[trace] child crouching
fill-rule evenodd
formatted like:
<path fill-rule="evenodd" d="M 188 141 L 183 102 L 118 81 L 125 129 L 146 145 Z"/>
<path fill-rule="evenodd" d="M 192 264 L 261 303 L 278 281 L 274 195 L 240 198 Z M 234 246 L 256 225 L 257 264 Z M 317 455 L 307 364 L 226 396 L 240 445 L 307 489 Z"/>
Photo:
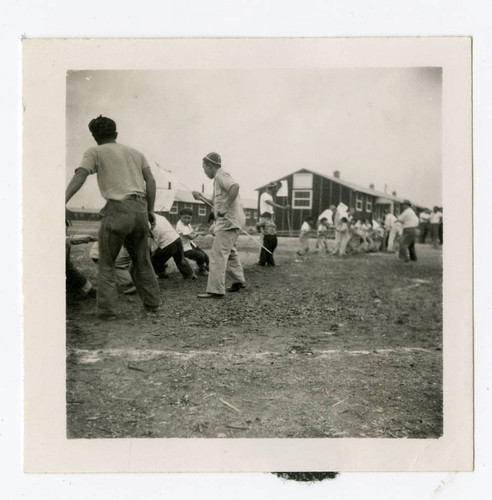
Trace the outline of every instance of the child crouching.
<path fill-rule="evenodd" d="M 180 219 L 176 225 L 176 231 L 180 236 L 183 244 L 184 254 L 186 258 L 195 261 L 198 267 L 197 275 L 207 276 L 209 267 L 209 256 L 193 241 L 198 235 L 191 226 L 192 210 L 188 208 L 183 208 L 180 212 Z"/>

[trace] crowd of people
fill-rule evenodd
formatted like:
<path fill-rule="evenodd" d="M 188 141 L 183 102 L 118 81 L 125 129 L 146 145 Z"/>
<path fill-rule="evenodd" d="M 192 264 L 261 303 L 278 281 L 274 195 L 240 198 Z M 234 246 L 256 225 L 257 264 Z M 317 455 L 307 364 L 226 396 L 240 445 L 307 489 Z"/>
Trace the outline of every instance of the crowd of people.
<path fill-rule="evenodd" d="M 205 233 L 196 232 L 192 225 L 192 211 L 186 208 L 180 211 L 180 218 L 175 228 L 165 217 L 154 212 L 156 183 L 145 156 L 137 150 L 116 142 L 117 136 L 116 124 L 112 119 L 100 116 L 89 123 L 89 129 L 97 145 L 87 150 L 66 189 L 66 203 L 80 190 L 89 175 L 96 174 L 100 192 L 107 202 L 101 213 L 101 222 L 97 240 L 91 249 L 90 256 L 97 265 L 97 292 L 90 282 L 74 266 L 70 257 L 70 244 L 90 241 L 66 241 L 66 268 L 67 294 L 78 293 L 87 296 L 96 296 L 96 314 L 100 319 L 109 320 L 118 318 L 118 292 L 138 294 L 146 311 L 155 313 L 160 305 L 159 279 L 167 278 L 167 262 L 172 258 L 184 279 L 196 280 L 198 275 L 207 277 L 206 291 L 196 294 L 199 299 L 222 299 L 227 292 L 237 292 L 246 287 L 244 272 L 236 245 L 240 233 L 244 231 L 245 217 L 240 200 L 238 183 L 223 169 L 220 154 L 213 152 L 202 158 L 202 167 L 207 177 L 213 181 L 213 197 L 209 199 L 199 192 L 193 191 L 193 197 L 213 207 L 209 232 L 214 236 L 210 255 L 197 245 L 197 237 Z M 332 206 L 321 214 L 316 222 L 312 216 L 306 217 L 300 229 L 298 256 L 304 256 L 310 252 L 310 238 L 316 236 L 316 248 L 329 254 L 344 256 L 351 253 L 381 251 L 398 252 L 402 262 L 417 261 L 415 246 L 419 230 L 421 244 L 429 235 L 434 247 L 442 243 L 442 210 L 436 207 L 417 216 L 409 201 L 402 202 L 402 211 L 397 218 L 387 209 L 382 220 L 356 220 L 353 211 L 341 203 L 338 207 Z M 291 206 L 275 203 L 274 198 L 280 187 L 280 182 L 269 184 L 259 200 L 260 216 L 256 229 L 260 233 L 258 266 L 275 267 L 274 252 L 278 243 L 273 209 L 289 210 Z M 226 274 L 232 284 L 226 289 Z M 329 245 L 328 240 L 334 238 L 334 245 Z M 195 269 L 189 261 L 197 263 Z"/>
<path fill-rule="evenodd" d="M 415 242 L 425 243 L 427 235 L 430 235 L 432 245 L 436 248 L 443 244 L 443 221 L 442 208 L 434 207 L 432 211 L 425 209 L 418 217 L 409 200 L 404 200 L 401 204 L 402 211 L 397 218 L 389 208 L 384 209 L 384 218 L 370 220 L 366 219 L 355 219 L 353 210 L 347 207 L 342 203 L 337 207 L 331 206 L 319 216 L 315 227 L 313 216 L 307 216 L 300 229 L 298 255 L 303 256 L 310 252 L 309 242 L 311 237 L 316 237 L 315 251 L 324 251 L 328 254 L 341 256 L 366 252 L 379 252 L 398 253 L 399 259 L 405 262 L 417 260 L 415 249 Z M 329 247 L 328 241 L 332 237 L 334 241 L 333 249 Z"/>

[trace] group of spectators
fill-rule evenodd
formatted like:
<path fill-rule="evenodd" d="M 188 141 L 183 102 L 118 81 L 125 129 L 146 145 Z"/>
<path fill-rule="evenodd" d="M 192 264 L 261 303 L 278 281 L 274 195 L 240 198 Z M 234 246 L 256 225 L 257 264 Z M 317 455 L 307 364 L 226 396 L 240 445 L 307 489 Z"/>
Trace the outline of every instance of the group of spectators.
<path fill-rule="evenodd" d="M 426 209 L 419 214 L 419 243 L 425 244 L 428 236 L 434 248 L 443 244 L 443 211 L 442 207 L 434 206 L 432 211 L 428 209 Z"/>
<path fill-rule="evenodd" d="M 432 211 L 426 209 L 418 217 L 407 199 L 403 201 L 401 213 L 397 218 L 389 208 L 385 209 L 383 218 L 370 220 L 366 219 L 355 219 L 353 210 L 343 206 L 338 208 L 331 206 L 318 217 L 316 228 L 316 249 L 335 255 L 355 254 L 365 252 L 386 252 L 393 253 L 398 252 L 402 260 L 416 260 L 415 247 L 415 242 L 425 243 L 429 235 L 434 248 L 443 244 L 443 221 L 442 208 L 434 207 Z M 314 221 L 313 217 L 307 217 L 302 225 L 300 233 L 300 247 L 297 255 L 304 255 L 309 252 L 309 238 L 314 232 Z M 328 242 L 329 238 L 334 239 L 334 246 L 329 249 Z"/>

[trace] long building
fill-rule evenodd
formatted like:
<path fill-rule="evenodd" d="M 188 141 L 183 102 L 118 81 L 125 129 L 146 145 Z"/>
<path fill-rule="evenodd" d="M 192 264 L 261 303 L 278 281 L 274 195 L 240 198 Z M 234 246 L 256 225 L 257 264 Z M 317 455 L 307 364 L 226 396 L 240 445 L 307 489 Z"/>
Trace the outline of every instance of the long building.
<path fill-rule="evenodd" d="M 316 220 L 321 213 L 332 205 L 336 206 L 341 202 L 353 210 L 355 219 L 374 219 L 383 218 L 384 208 L 389 208 L 395 215 L 399 215 L 403 198 L 398 197 L 396 192 L 389 194 L 375 190 L 373 185 L 366 188 L 341 179 L 340 171 L 336 171 L 330 176 L 306 169 L 301 169 L 278 179 L 273 179 L 266 184 L 256 189 L 258 193 L 257 207 L 259 211 L 259 198 L 270 182 L 286 181 L 287 189 L 283 196 L 277 195 L 276 203 L 283 204 L 290 204 L 292 208 L 291 212 L 275 208 L 275 219 L 278 230 L 284 232 L 299 229 L 305 218 L 310 215 Z M 417 204 L 413 204 L 418 213 L 425 208 Z"/>
<path fill-rule="evenodd" d="M 212 210 L 209 206 L 202 202 L 194 199 L 191 192 L 183 190 L 177 190 L 174 195 L 174 200 L 171 207 L 159 206 L 160 202 L 156 201 L 155 211 L 164 215 L 174 226 L 180 217 L 179 212 L 184 208 L 190 208 L 193 212 L 191 225 L 199 225 L 206 224 L 209 216 Z M 255 226 L 258 218 L 257 207 L 257 200 L 249 199 L 241 199 L 246 218 L 246 226 Z M 99 220 L 100 208 L 72 208 L 71 206 L 70 211 L 74 220 Z M 210 199 L 212 194 L 205 194 L 206 197 Z"/>

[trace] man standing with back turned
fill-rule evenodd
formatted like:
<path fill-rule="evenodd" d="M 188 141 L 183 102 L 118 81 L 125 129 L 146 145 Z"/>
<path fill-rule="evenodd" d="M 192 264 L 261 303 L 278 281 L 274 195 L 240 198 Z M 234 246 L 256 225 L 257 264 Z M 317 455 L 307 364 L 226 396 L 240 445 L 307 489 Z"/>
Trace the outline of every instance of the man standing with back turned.
<path fill-rule="evenodd" d="M 227 291 L 236 292 L 245 287 L 245 280 L 242 266 L 235 247 L 241 229 L 245 223 L 245 216 L 239 200 L 239 184 L 227 173 L 221 167 L 221 156 L 216 153 L 209 153 L 203 160 L 203 168 L 207 177 L 214 180 L 213 199 L 213 205 L 215 217 L 215 236 L 210 256 L 208 281 L 206 293 L 197 294 L 199 298 L 223 298 L 225 294 L 225 279 L 227 271 L 232 280 L 232 284 Z M 193 191 L 194 198 L 211 204 L 211 200 L 207 200 L 200 192 Z"/>
<path fill-rule="evenodd" d="M 417 261 L 417 256 L 415 250 L 415 244 L 417 236 L 417 228 L 419 224 L 419 220 L 413 209 L 409 200 L 404 200 L 401 205 L 403 211 L 398 217 L 396 221 L 402 224 L 403 232 L 400 242 L 399 255 L 400 260 L 404 262 Z"/>
<path fill-rule="evenodd" d="M 115 273 L 115 260 L 123 244 L 127 249 L 133 264 L 131 271 L 133 281 L 146 310 L 152 312 L 157 310 L 160 296 L 158 283 L 150 259 L 147 240 L 149 232 L 149 224 L 155 225 L 154 205 L 156 190 L 156 184 L 147 161 L 141 153 L 129 147 L 116 143 L 117 134 L 115 122 L 109 118 L 100 116 L 89 123 L 89 129 L 98 145 L 87 149 L 80 164 L 66 189 L 66 204 L 78 192 L 85 182 L 89 174 L 97 173 L 97 180 L 101 195 L 108 201 L 101 211 L 102 218 L 98 237 L 99 247 L 97 305 L 97 317 L 108 320 L 116 319 L 118 298 Z"/>

